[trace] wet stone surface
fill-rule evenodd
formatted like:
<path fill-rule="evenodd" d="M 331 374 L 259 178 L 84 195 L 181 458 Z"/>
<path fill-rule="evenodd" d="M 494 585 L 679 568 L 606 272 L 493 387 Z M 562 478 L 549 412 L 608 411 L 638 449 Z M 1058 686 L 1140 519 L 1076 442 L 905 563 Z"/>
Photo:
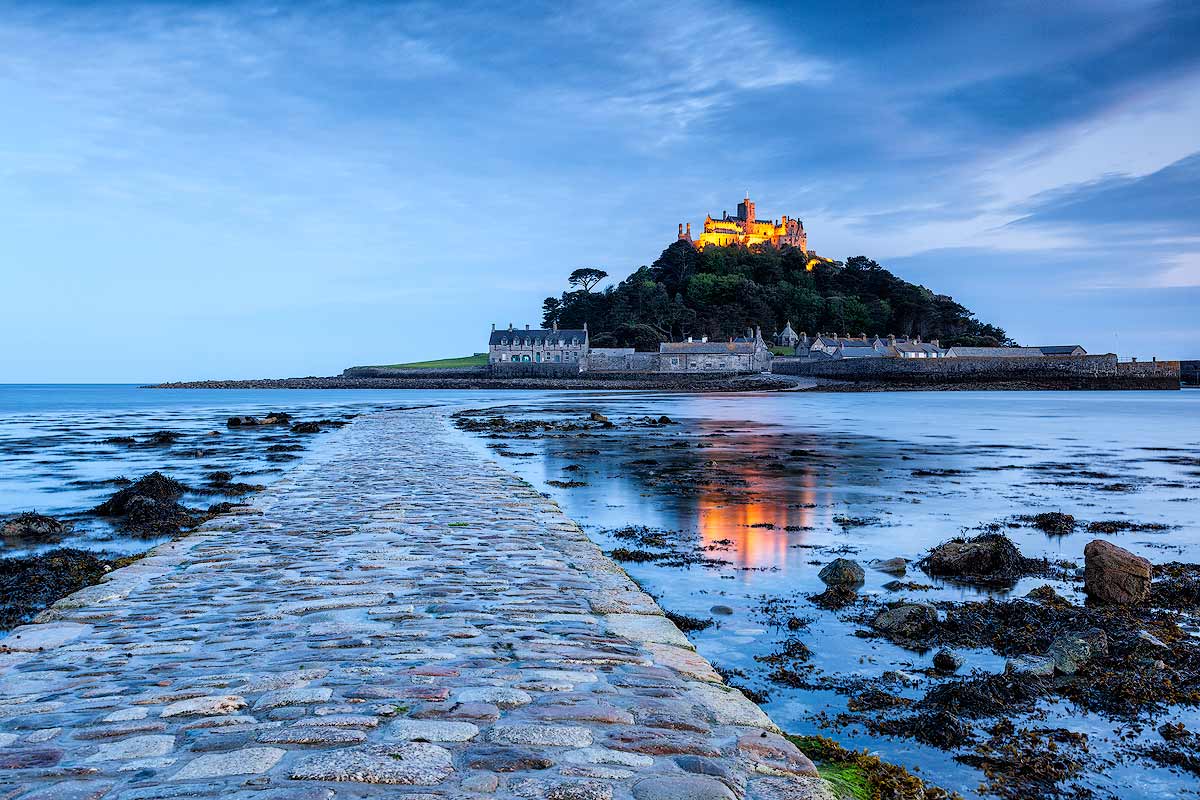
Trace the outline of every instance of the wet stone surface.
<path fill-rule="evenodd" d="M 139 798 L 162 797 L 324 798 L 381 796 L 539 798 L 820 797 L 823 790 L 806 758 L 785 742 L 757 706 L 723 685 L 652 601 L 553 504 L 526 483 L 461 444 L 440 415 L 420 412 L 383 412 L 360 419 L 255 500 L 262 514 L 221 517 L 50 608 L 20 633 L 21 647 L 0 652 L 0 742 L 4 743 L 2 796 Z"/>

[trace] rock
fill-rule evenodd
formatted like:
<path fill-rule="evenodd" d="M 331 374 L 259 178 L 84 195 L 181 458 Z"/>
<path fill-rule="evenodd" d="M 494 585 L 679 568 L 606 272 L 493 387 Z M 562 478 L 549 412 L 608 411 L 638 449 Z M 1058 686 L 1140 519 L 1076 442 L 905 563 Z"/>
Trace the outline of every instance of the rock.
<path fill-rule="evenodd" d="M 175 737 L 171 735 L 147 735 L 128 738 L 100 745 L 96 753 L 87 758 L 88 762 L 140 759 L 166 755 L 174 749 Z"/>
<path fill-rule="evenodd" d="M 225 752 L 208 753 L 197 757 L 184 765 L 182 769 L 173 776 L 172 781 L 196 780 L 238 775 L 261 774 L 273 767 L 286 753 L 283 749 L 268 747 L 261 748 L 247 748 Z"/>
<path fill-rule="evenodd" d="M 332 690 L 326 687 L 308 687 L 300 688 L 283 689 L 264 693 L 254 705 L 254 711 L 274 709 L 286 706 L 303 705 L 326 702 L 331 698 Z"/>
<path fill-rule="evenodd" d="M 5 520 L 0 528 L 0 535 L 6 538 L 17 538 L 42 540 L 60 538 L 71 530 L 71 525 L 59 521 L 51 517 L 32 512 L 27 512 Z"/>
<path fill-rule="evenodd" d="M 401 719 L 390 724 L 386 730 L 386 738 L 403 741 L 416 740 L 432 742 L 464 742 L 475 738 L 479 732 L 479 728 L 470 722 L 408 719 Z"/>
<path fill-rule="evenodd" d="M 721 615 L 731 615 L 735 612 L 732 608 L 726 605 L 715 605 L 710 608 L 710 613 Z"/>
<path fill-rule="evenodd" d="M 269 731 L 259 736 L 258 742 L 268 744 L 291 744 L 324 745 L 360 744 L 366 741 L 367 736 L 362 730 L 319 725 L 304 725 Z"/>
<path fill-rule="evenodd" d="M 961 667 L 963 662 L 961 658 L 952 652 L 946 649 L 941 649 L 933 656 L 933 666 L 937 671 L 947 673 L 952 673 Z"/>
<path fill-rule="evenodd" d="M 0 753 L 0 770 L 25 769 L 53 767 L 60 762 L 64 754 L 62 750 L 54 748 L 33 748 L 29 749 L 8 749 Z"/>
<path fill-rule="evenodd" d="M 461 782 L 461 788 L 467 791 L 488 794 L 495 792 L 499 785 L 499 777 L 495 774 L 481 773 L 466 777 Z"/>
<path fill-rule="evenodd" d="M 905 576 L 907 571 L 907 566 L 908 560 L 900 557 L 896 557 L 885 560 L 875 559 L 868 563 L 874 569 L 881 572 L 899 577 Z"/>
<path fill-rule="evenodd" d="M 732 790 L 719 780 L 706 776 L 685 774 L 646 778 L 634 784 L 632 792 L 634 800 L 736 800 L 736 796 Z"/>
<path fill-rule="evenodd" d="M 1151 563 L 1144 558 L 1103 540 L 1094 540 L 1087 544 L 1084 550 L 1085 560 L 1085 588 L 1089 601 L 1099 604 L 1132 605 L 1144 603 L 1149 597 L 1151 578 Z"/>
<path fill-rule="evenodd" d="M 563 726 L 536 724 L 496 724 L 488 732 L 489 741 L 504 744 L 565 747 L 586 747 L 592 744 L 592 734 L 588 728 L 573 726 Z"/>
<path fill-rule="evenodd" d="M 419 741 L 393 745 L 366 745 L 317 753 L 301 759 L 292 767 L 291 778 L 298 780 L 321 780 L 378 784 L 431 786 L 443 782 L 453 771 L 450 751 L 438 746 Z"/>
<path fill-rule="evenodd" d="M 864 582 L 865 574 L 861 566 L 854 560 L 842 558 L 837 558 L 821 569 L 817 576 L 826 584 L 832 586 L 860 586 Z"/>
<path fill-rule="evenodd" d="M 591 421 L 602 423 L 609 423 L 609 419 L 604 415 L 598 412 L 594 411 L 588 416 Z"/>
<path fill-rule="evenodd" d="M 186 699 L 171 703 L 164 708 L 159 715 L 163 717 L 186 716 L 203 716 L 225 714 L 231 714 L 245 707 L 247 703 L 242 697 L 234 695 L 210 696 Z"/>
<path fill-rule="evenodd" d="M 1108 640 L 1104 630 L 1092 629 L 1087 631 L 1068 633 L 1057 637 L 1051 644 L 1046 655 L 1053 661 L 1055 669 L 1062 674 L 1072 675 L 1084 668 L 1097 656 L 1108 655 Z"/>
<path fill-rule="evenodd" d="M 33 652 L 53 649 L 85 636 L 93 630 L 93 626 L 75 622 L 59 622 L 23 626 L 15 629 L 4 640 L 0 640 L 0 651 L 10 651 Z"/>
<path fill-rule="evenodd" d="M 929 604 L 902 603 L 882 610 L 876 614 L 871 623 L 874 628 L 891 637 L 913 640 L 929 632 L 938 622 L 937 610 Z"/>
<path fill-rule="evenodd" d="M 530 770 L 544 770 L 554 766 L 554 761 L 543 754 L 521 748 L 498 746 L 476 746 L 467 750 L 464 758 L 466 766 L 470 768 L 502 773 Z"/>
<path fill-rule="evenodd" d="M 1041 562 L 1023 557 L 1014 544 L 1001 533 L 985 533 L 972 538 L 957 538 L 935 546 L 919 564 L 924 571 L 931 575 L 961 578 L 1005 581 L 1013 580 L 1034 570 Z"/>
<path fill-rule="evenodd" d="M 454 699 L 462 703 L 489 703 L 502 708 L 513 708 L 529 704 L 532 700 L 532 695 L 522 690 L 505 687 L 469 687 L 456 691 Z"/>
<path fill-rule="evenodd" d="M 738 739 L 737 746 L 738 752 L 748 759 L 756 772 L 774 775 L 801 775 L 815 777 L 819 775 L 813 762 L 800 751 L 791 741 L 776 733 L 761 731 L 763 732 L 745 734 Z"/>
<path fill-rule="evenodd" d="M 321 429 L 319 424 L 315 422 L 302 422 L 291 426 L 290 430 L 292 433 L 303 434 L 311 434 L 320 433 Z"/>
<path fill-rule="evenodd" d="M 613 796 L 612 785 L 601 781 L 590 780 L 575 782 L 560 782 L 547 787 L 543 795 L 546 800 L 612 800 Z"/>
<path fill-rule="evenodd" d="M 1053 659 L 1046 656 L 1026 655 L 1010 659 L 1006 664 L 1005 671 L 1028 674 L 1039 677 L 1052 677 L 1056 668 Z"/>

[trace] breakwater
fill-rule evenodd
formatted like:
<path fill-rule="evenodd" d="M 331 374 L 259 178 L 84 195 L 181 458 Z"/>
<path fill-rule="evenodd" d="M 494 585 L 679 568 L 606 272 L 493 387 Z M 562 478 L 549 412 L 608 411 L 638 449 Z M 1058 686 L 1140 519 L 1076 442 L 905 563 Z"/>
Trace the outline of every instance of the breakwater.
<path fill-rule="evenodd" d="M 940 386 L 1011 386 L 1015 388 L 1078 389 L 1178 389 L 1180 385 L 1180 364 L 1176 361 L 1120 363 L 1114 354 L 1058 357 L 899 359 L 868 358 L 818 361 L 790 358 L 776 358 L 772 367 L 775 373 L 895 386 L 935 387 Z"/>
<path fill-rule="evenodd" d="M 808 760 L 782 736 L 759 708 L 725 684 L 654 603 L 552 503 L 523 481 L 459 443 L 441 415 L 410 411 L 372 414 L 335 433 L 327 446 L 256 498 L 257 512 L 219 518 L 51 607 L 37 623 L 11 632 L 0 654 L 0 737 L 9 787 L 32 796 L 146 798 L 170 796 L 283 798 L 326 797 L 336 784 L 359 784 L 350 796 L 383 796 L 391 785 L 434 787 L 437 796 L 484 794 L 507 798 L 801 798 L 826 796 Z"/>

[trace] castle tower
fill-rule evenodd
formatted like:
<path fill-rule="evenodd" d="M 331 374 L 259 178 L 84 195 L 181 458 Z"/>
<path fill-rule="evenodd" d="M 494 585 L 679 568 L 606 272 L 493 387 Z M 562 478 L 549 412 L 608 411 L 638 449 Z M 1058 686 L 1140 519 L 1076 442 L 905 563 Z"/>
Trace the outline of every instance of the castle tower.
<path fill-rule="evenodd" d="M 755 204 L 748 198 L 748 191 L 745 198 L 737 207 L 737 215 L 747 223 L 753 223 L 755 220 Z"/>

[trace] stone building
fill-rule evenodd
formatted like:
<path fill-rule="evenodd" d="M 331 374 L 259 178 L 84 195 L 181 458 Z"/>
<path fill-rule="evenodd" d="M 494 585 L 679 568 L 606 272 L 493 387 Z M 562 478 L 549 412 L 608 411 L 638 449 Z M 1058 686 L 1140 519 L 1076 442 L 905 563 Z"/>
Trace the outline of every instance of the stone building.
<path fill-rule="evenodd" d="M 493 365 L 511 363 L 534 363 L 585 364 L 589 348 L 587 327 L 585 322 L 583 329 L 532 329 L 527 325 L 524 330 L 516 329 L 510 324 L 508 329 L 497 330 L 493 323 L 489 341 L 488 364 Z"/>
<path fill-rule="evenodd" d="M 779 346 L 791 348 L 795 348 L 800 342 L 800 338 L 795 332 L 790 324 L 790 320 L 786 321 L 784 330 L 775 336 L 775 343 Z"/>
<path fill-rule="evenodd" d="M 658 372 L 667 373 L 714 372 L 769 372 L 773 355 L 762 337 L 760 328 L 756 328 L 745 337 L 722 342 L 711 342 L 705 337 L 698 341 L 689 338 L 684 342 L 660 343 Z"/>
<path fill-rule="evenodd" d="M 796 356 L 811 360 L 869 358 L 941 358 L 947 356 L 948 351 L 941 347 L 937 338 L 924 343 L 920 337 L 869 336 L 865 333 L 855 337 L 849 335 L 819 334 L 810 339 L 806 333 L 800 333 L 794 349 Z"/>
<path fill-rule="evenodd" d="M 737 207 L 737 216 L 730 216 L 724 211 L 720 219 L 715 219 L 710 215 L 706 215 L 703 232 L 693 241 L 690 223 L 679 223 L 677 239 L 692 242 L 699 250 L 710 245 L 716 246 L 770 244 L 777 247 L 791 246 L 807 252 L 807 237 L 802 221 L 784 216 L 777 220 L 761 220 L 757 218 L 755 204 L 747 196 Z"/>

